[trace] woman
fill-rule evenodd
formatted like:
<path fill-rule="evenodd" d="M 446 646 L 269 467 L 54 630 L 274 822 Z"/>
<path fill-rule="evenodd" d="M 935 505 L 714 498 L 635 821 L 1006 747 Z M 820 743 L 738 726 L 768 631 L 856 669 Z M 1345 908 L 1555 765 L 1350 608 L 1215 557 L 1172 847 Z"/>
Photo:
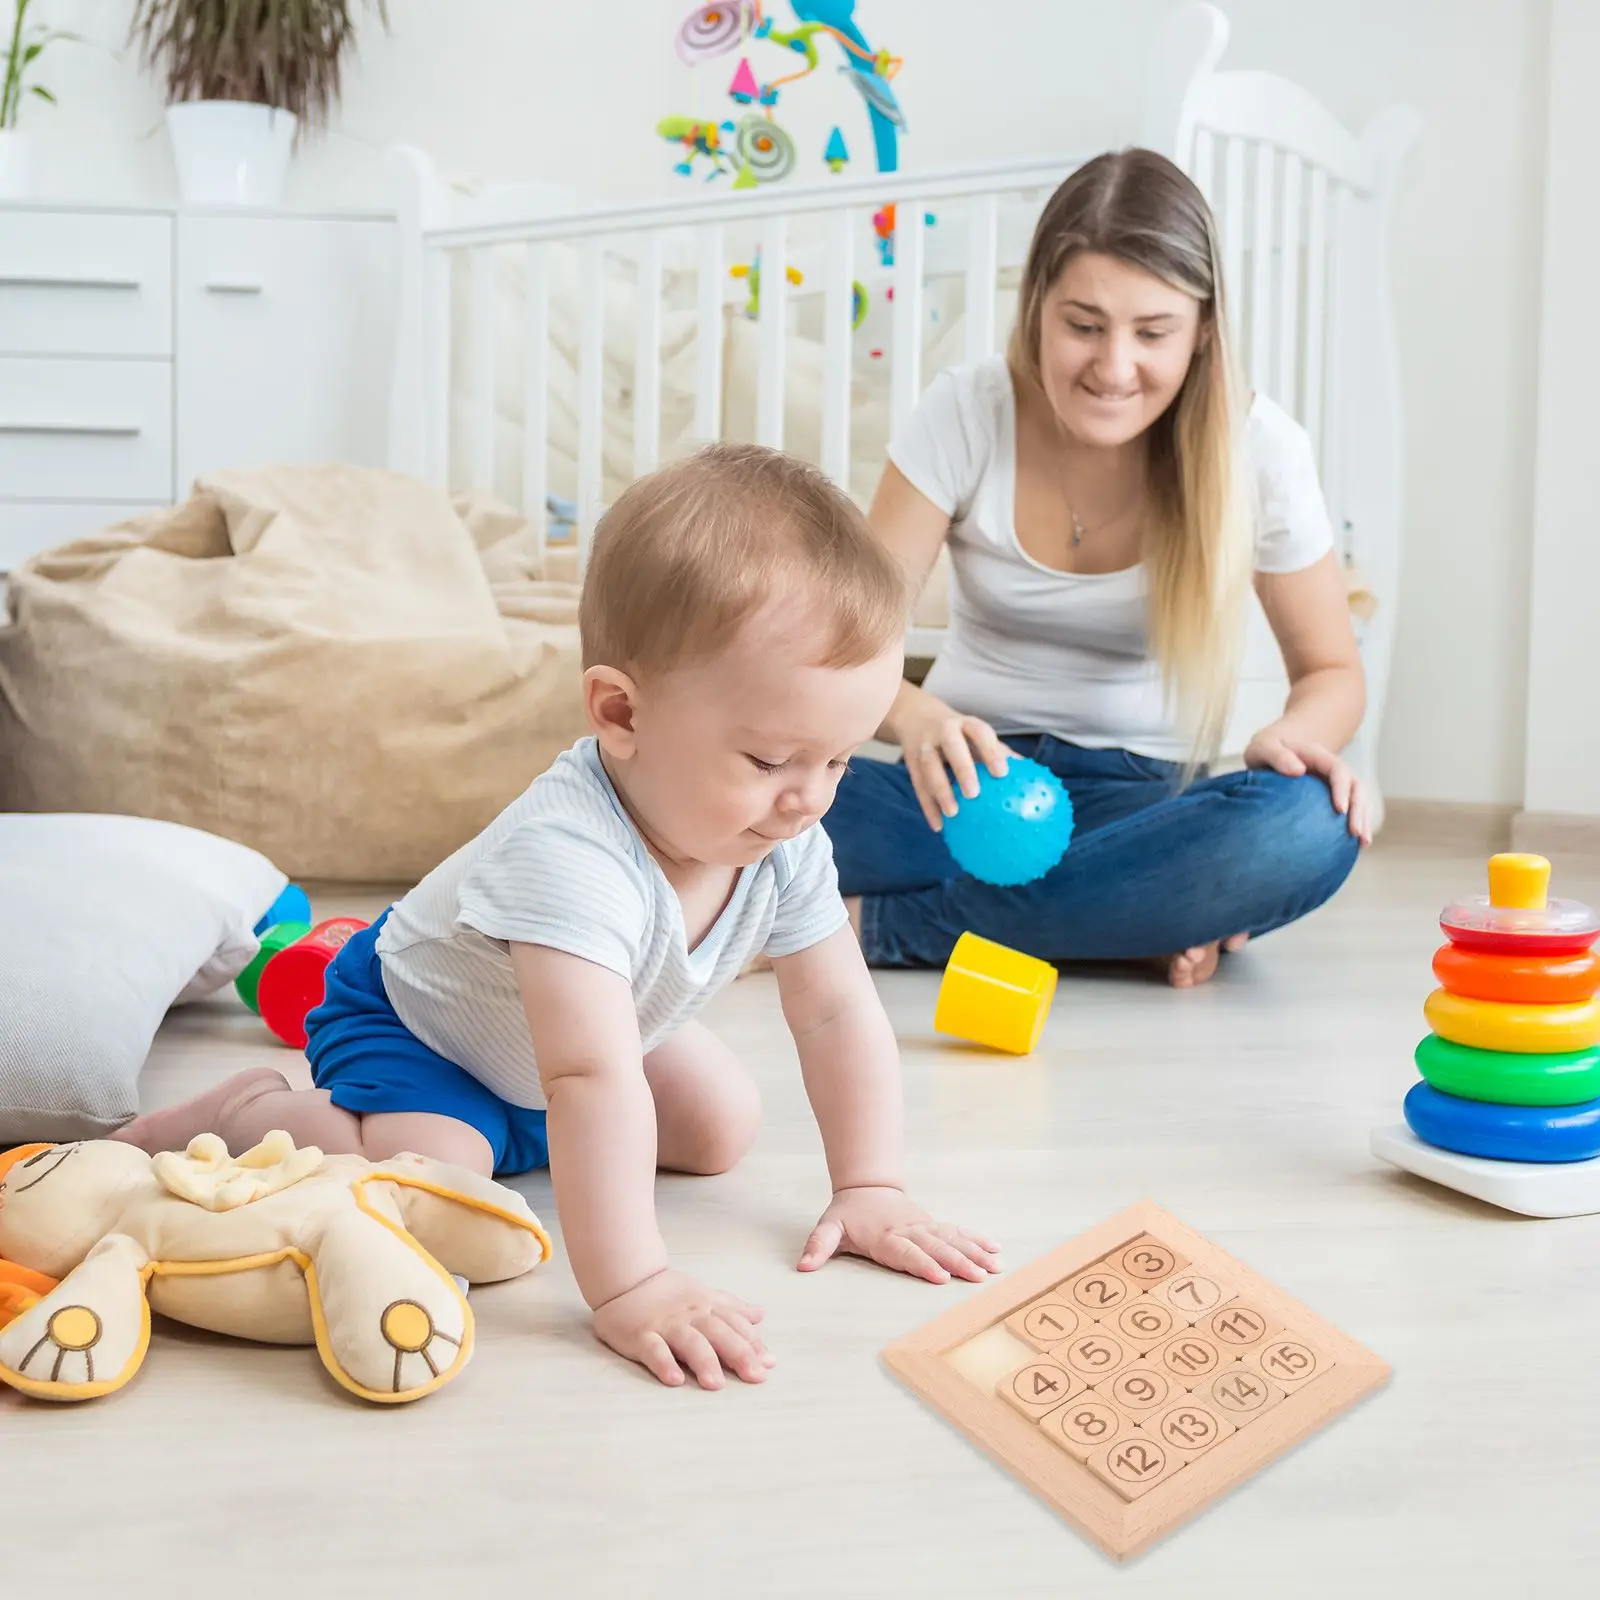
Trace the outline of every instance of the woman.
<path fill-rule="evenodd" d="M 893 443 L 869 518 L 920 584 L 948 543 L 953 586 L 947 642 L 922 687 L 904 682 L 883 733 L 902 748 L 904 763 L 855 761 L 825 822 L 868 961 L 884 966 L 941 965 L 965 929 L 1051 960 L 1159 958 L 1173 986 L 1205 982 L 1223 951 L 1305 915 L 1339 888 L 1371 833 L 1366 798 L 1339 751 L 1355 733 L 1365 708 L 1363 675 L 1309 442 L 1302 428 L 1264 396 L 1239 396 L 1233 376 L 1214 223 L 1201 193 L 1170 161 L 1137 148 L 1096 158 L 1069 178 L 1046 205 L 1030 248 L 1008 355 L 939 376 Z M 1033 885 L 996 889 L 961 873 L 938 837 L 943 818 L 977 788 L 975 761 L 1002 775 L 1008 750 L 1042 761 L 1065 781 L 1077 826 L 1063 863 Z M 1291 687 L 1284 713 L 1249 741 L 1244 771 L 1206 775 L 1228 718 L 1251 580 L 1281 649 Z"/>

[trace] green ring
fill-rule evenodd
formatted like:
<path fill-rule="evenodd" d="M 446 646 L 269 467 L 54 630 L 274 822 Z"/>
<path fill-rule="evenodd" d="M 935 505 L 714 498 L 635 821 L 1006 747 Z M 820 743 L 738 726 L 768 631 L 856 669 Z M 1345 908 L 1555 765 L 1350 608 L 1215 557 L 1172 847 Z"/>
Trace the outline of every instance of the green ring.
<path fill-rule="evenodd" d="M 269 960 L 282 949 L 293 943 L 311 931 L 310 925 L 302 922 L 286 922 L 273 925 L 261 934 L 259 952 L 235 980 L 236 992 L 252 1012 L 259 1014 L 258 987 L 261 976 Z"/>
<path fill-rule="evenodd" d="M 1434 1089 L 1457 1097 L 1488 1103 L 1522 1106 L 1566 1106 L 1600 1098 L 1600 1046 L 1566 1053 L 1531 1054 L 1484 1050 L 1461 1045 L 1431 1033 L 1417 1045 L 1413 1058 L 1420 1074 Z"/>

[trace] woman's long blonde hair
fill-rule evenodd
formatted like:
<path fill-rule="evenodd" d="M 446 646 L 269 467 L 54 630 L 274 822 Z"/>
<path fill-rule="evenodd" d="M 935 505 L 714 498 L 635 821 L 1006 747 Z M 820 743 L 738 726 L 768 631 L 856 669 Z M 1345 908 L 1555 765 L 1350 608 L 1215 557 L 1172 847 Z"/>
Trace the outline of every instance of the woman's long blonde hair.
<path fill-rule="evenodd" d="M 1238 466 L 1238 431 L 1244 415 L 1228 331 L 1221 266 L 1214 219 L 1202 193 L 1174 163 L 1150 150 L 1129 149 L 1096 157 L 1063 182 L 1045 206 L 1029 248 L 1007 360 L 1014 379 L 1047 403 L 1039 362 L 1043 303 L 1072 257 L 1086 250 L 1110 255 L 1145 271 L 1200 302 L 1201 336 L 1178 397 L 1149 429 L 1150 512 L 1144 532 L 1144 559 L 1148 573 L 1150 647 L 1160 666 L 1165 692 L 1191 742 L 1191 766 L 1213 757 L 1220 745 L 1233 697 L 1243 636 L 1253 537 L 1246 476 Z"/>

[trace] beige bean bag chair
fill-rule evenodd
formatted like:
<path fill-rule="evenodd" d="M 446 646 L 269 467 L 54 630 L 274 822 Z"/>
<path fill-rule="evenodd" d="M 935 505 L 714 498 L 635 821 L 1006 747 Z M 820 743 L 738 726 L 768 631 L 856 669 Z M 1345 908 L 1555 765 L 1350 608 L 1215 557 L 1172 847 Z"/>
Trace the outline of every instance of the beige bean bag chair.
<path fill-rule="evenodd" d="M 549 579 L 527 525 L 505 508 L 392 473 L 332 465 L 221 472 L 200 481 L 186 505 L 135 519 L 35 558 L 10 575 L 0 642 L 0 811 L 117 812 L 176 821 L 249 845 L 296 879 L 393 882 L 417 879 L 475 834 L 583 731 L 575 584 Z"/>

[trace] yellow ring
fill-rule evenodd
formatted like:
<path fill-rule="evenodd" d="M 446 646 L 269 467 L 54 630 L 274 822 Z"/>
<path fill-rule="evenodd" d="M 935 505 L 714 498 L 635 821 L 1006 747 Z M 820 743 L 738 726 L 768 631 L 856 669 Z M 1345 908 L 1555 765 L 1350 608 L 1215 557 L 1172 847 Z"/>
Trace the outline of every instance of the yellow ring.
<path fill-rule="evenodd" d="M 1440 1037 L 1471 1048 L 1527 1054 L 1555 1054 L 1588 1049 L 1600 1043 L 1600 996 L 1578 1004 L 1552 1005 L 1511 1004 L 1466 998 L 1440 988 L 1430 994 L 1423 1009 L 1429 1025 Z"/>

